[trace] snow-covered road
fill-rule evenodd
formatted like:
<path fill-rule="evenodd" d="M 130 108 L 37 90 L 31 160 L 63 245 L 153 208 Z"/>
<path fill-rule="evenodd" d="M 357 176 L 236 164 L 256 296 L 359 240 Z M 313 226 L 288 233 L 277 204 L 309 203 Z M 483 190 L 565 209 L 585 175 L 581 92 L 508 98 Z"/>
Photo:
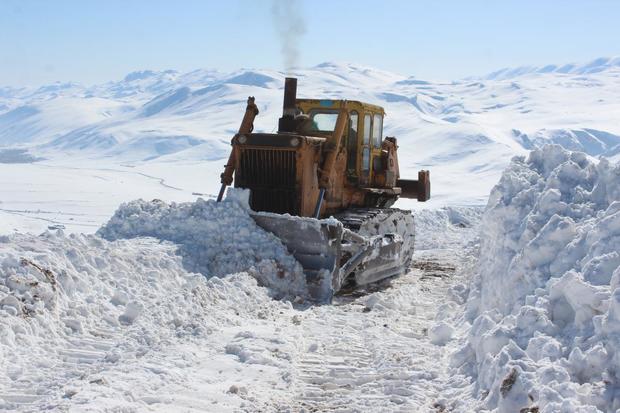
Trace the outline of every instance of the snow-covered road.
<path fill-rule="evenodd" d="M 294 362 L 297 374 L 291 402 L 294 411 L 304 407 L 307 411 L 388 412 L 430 411 L 440 406 L 447 380 L 447 351 L 440 337 L 435 345 L 429 335 L 438 317 L 450 317 L 457 309 L 457 305 L 451 305 L 450 288 L 461 265 L 460 251 L 426 251 L 417 255 L 418 268 L 391 283 L 386 289 L 354 299 L 342 296 L 340 305 L 314 307 L 300 314 L 301 340 L 300 358 Z"/>

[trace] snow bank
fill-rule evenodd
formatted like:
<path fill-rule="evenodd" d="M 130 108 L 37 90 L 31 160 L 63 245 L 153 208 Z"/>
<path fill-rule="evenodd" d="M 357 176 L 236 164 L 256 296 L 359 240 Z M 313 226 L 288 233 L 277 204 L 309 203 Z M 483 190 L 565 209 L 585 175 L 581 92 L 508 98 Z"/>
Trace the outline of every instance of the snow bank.
<path fill-rule="evenodd" d="M 472 284 L 466 311 L 473 322 L 466 344 L 454 357 L 452 364 L 477 377 L 477 396 L 484 401 L 483 407 L 504 412 L 532 411 L 535 406 L 542 412 L 577 412 L 614 411 L 620 407 L 620 288 L 620 191 L 620 165 L 612 165 L 605 158 L 596 163 L 582 153 L 566 151 L 554 144 L 532 152 L 527 159 L 515 157 L 491 194 L 481 227 L 480 270 Z"/>
<path fill-rule="evenodd" d="M 69 406 L 98 406 L 102 410 L 135 411 L 148 408 L 140 397 L 150 393 L 148 385 L 174 379 L 172 366 L 166 373 L 159 372 L 149 360 L 152 354 L 166 354 L 166 348 L 182 341 L 199 341 L 206 351 L 213 343 L 214 333 L 238 324 L 245 319 L 255 319 L 258 312 L 276 312 L 289 304 L 272 300 L 248 273 L 206 280 L 204 276 L 186 271 L 174 245 L 151 239 L 139 239 L 110 242 L 93 235 L 65 235 L 59 231 L 38 236 L 16 234 L 0 238 L 0 406 L 0 410 L 24 409 L 30 411 L 67 410 Z M 140 387 L 130 387 L 124 379 L 133 375 Z"/>
<path fill-rule="evenodd" d="M 446 207 L 434 209 L 425 209 L 414 212 L 416 233 L 415 248 L 416 251 L 443 248 L 449 248 L 453 244 L 459 244 L 463 242 L 463 229 L 468 228 L 475 229 L 480 221 L 484 208 L 482 207 Z M 478 235 L 473 230 L 468 238 L 474 238 Z"/>
<path fill-rule="evenodd" d="M 141 200 L 134 201 L 121 205 L 109 222 L 96 233 L 109 241 L 125 238 L 150 237 L 177 243 L 185 266 L 189 271 L 199 272 L 208 277 L 224 275 L 248 270 L 264 285 L 281 294 L 306 295 L 305 278 L 301 267 L 277 237 L 257 226 L 250 216 L 247 201 L 247 191 L 230 189 L 227 199 L 220 203 L 210 200 L 199 199 L 191 203 L 168 204 L 157 199 L 149 202 Z"/>

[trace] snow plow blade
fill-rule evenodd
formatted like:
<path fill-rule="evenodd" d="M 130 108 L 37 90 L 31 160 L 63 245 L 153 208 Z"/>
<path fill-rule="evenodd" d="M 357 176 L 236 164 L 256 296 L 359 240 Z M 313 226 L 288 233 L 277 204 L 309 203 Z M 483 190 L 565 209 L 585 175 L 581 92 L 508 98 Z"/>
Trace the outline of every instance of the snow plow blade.
<path fill-rule="evenodd" d="M 301 265 L 304 270 L 308 290 L 311 298 L 319 302 L 326 303 L 331 302 L 333 295 L 340 289 L 342 282 L 340 275 L 340 268 L 341 246 L 344 230 L 342 223 L 333 219 L 320 220 L 312 218 L 300 217 L 261 212 L 251 214 L 257 225 L 277 236 Z"/>
<path fill-rule="evenodd" d="M 407 271 L 413 251 L 413 218 L 409 212 L 387 209 L 358 209 L 340 215 L 338 219 L 318 219 L 262 212 L 251 214 L 257 225 L 277 236 L 303 268 L 310 297 L 317 302 L 330 303 L 333 297 L 345 284 L 351 282 L 355 285 L 361 286 L 403 274 Z M 363 235 L 352 230 L 362 231 Z"/>

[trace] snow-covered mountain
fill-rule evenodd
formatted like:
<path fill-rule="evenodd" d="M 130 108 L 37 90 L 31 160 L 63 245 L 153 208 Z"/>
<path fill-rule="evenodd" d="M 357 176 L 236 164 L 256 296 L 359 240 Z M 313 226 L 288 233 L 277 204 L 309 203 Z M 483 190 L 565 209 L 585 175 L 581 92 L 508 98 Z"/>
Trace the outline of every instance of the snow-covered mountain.
<path fill-rule="evenodd" d="M 399 138 L 402 176 L 415 177 L 418 169 L 430 169 L 433 186 L 432 204 L 484 204 L 489 192 L 511 157 L 550 142 L 595 156 L 620 156 L 620 58 L 601 58 L 586 64 L 551 65 L 540 68 L 505 69 L 484 77 L 447 82 L 429 81 L 353 64 L 325 63 L 292 73 L 299 78 L 298 96 L 357 99 L 382 105 L 386 108 L 385 134 Z M 230 138 L 236 131 L 249 95 L 255 96 L 261 113 L 255 123 L 256 131 L 274 132 L 280 114 L 284 73 L 271 70 L 244 69 L 231 73 L 200 69 L 186 73 L 169 70 L 157 72 L 148 70 L 130 73 L 124 79 L 88 87 L 74 83 L 59 83 L 33 88 L 0 87 L 0 160 L 16 162 L 45 158 L 37 164 L 16 166 L 14 162 L 5 172 L 31 176 L 46 174 L 50 166 L 59 167 L 111 169 L 164 181 L 178 190 L 165 194 L 146 190 L 138 195 L 174 200 L 188 200 L 192 193 L 213 194 L 218 190 L 220 170 L 228 154 Z M 30 208 L 10 203 L 16 188 L 12 187 L 10 195 L 0 191 L 4 209 L 23 211 Z M 137 195 L 136 190 L 119 181 L 123 193 Z M 403 201 L 402 206 L 416 208 L 416 202 Z M 109 215 L 116 205 L 105 208 L 105 215 Z M 95 182 L 85 181 L 84 186 L 92 187 Z M 119 195 L 115 202 L 126 198 Z"/>
<path fill-rule="evenodd" d="M 578 63 L 572 63 L 559 65 L 551 64 L 539 67 L 533 66 L 523 66 L 515 68 L 506 68 L 495 71 L 485 76 L 484 79 L 491 80 L 508 79 L 520 76 L 526 74 L 542 74 L 553 73 L 577 75 L 585 75 L 599 73 L 611 69 L 616 69 L 620 68 L 620 57 L 600 57 L 584 64 Z"/>

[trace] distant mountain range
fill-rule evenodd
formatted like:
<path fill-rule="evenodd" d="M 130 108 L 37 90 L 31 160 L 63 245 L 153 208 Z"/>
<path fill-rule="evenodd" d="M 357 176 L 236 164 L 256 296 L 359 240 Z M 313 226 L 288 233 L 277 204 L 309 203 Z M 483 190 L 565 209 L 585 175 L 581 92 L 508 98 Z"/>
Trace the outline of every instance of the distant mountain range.
<path fill-rule="evenodd" d="M 548 142 L 558 143 L 570 149 L 584 151 L 593 156 L 620 157 L 620 58 L 601 58 L 585 64 L 553 65 L 500 70 L 485 76 L 448 82 L 434 82 L 348 63 L 326 63 L 291 73 L 299 78 L 298 97 L 348 98 L 372 102 L 386 108 L 385 134 L 399 138 L 403 175 L 412 175 L 420 168 L 430 168 L 439 183 L 443 181 L 466 200 L 470 185 L 492 186 L 511 157 Z M 124 79 L 88 87 L 75 83 L 56 83 L 35 88 L 0 87 L 0 146 L 1 160 L 18 153 L 21 160 L 59 159 L 67 156 L 130 163 L 202 161 L 220 163 L 228 155 L 230 138 L 235 132 L 243 113 L 247 96 L 255 96 L 261 113 L 254 123 L 257 131 L 274 132 L 280 114 L 284 73 L 271 70 L 244 69 L 231 73 L 200 69 L 186 73 L 174 71 L 141 71 L 128 74 Z"/>
<path fill-rule="evenodd" d="M 533 66 L 523 66 L 515 68 L 505 68 L 491 73 L 483 77 L 485 80 L 500 80 L 509 79 L 528 74 L 541 74 L 556 73 L 561 74 L 584 75 L 599 73 L 611 69 L 620 69 L 620 57 L 601 57 L 584 64 L 573 63 L 560 65 L 551 64 L 539 67 Z"/>

